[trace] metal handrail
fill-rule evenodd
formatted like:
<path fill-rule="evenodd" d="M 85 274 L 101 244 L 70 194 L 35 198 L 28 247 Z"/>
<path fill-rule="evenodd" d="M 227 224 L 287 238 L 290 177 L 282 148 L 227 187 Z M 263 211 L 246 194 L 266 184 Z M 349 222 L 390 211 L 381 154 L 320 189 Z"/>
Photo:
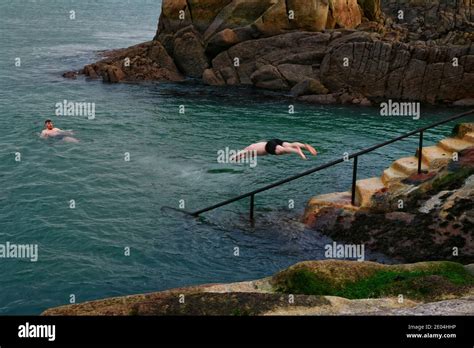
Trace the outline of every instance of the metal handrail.
<path fill-rule="evenodd" d="M 422 156 L 423 136 L 425 131 L 438 126 L 469 115 L 474 114 L 474 109 L 453 116 L 446 119 L 412 131 L 397 137 L 375 145 L 344 157 L 319 166 L 275 182 L 252 191 L 221 202 L 213 205 L 193 212 L 189 212 L 185 210 L 167 207 L 196 217 L 204 213 L 240 200 L 245 198 L 250 197 L 250 220 L 253 221 L 254 215 L 254 196 L 258 193 L 265 191 L 319 171 L 333 166 L 342 162 L 346 162 L 350 159 L 354 158 L 351 197 L 351 202 L 354 206 L 355 200 L 355 192 L 357 177 L 357 171 L 358 157 L 365 154 L 385 146 L 419 133 L 418 160 L 418 173 L 421 173 Z"/>

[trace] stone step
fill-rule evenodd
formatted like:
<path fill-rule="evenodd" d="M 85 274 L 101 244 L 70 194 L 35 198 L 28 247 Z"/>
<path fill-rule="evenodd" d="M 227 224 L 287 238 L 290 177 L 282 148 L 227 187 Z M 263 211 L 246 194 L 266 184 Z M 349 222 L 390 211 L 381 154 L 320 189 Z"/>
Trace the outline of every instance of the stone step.
<path fill-rule="evenodd" d="M 356 181 L 356 194 L 355 205 L 362 207 L 369 207 L 371 204 L 371 199 L 374 193 L 386 187 L 385 186 L 380 177 L 375 177 L 373 178 L 364 179 Z"/>
<path fill-rule="evenodd" d="M 408 177 L 408 175 L 407 174 L 392 167 L 389 167 L 383 171 L 382 177 L 382 181 L 385 186 L 389 186 L 402 180 Z"/>
<path fill-rule="evenodd" d="M 456 138 L 445 138 L 439 142 L 439 146 L 445 150 L 449 152 L 459 152 L 467 148 L 474 146 L 474 144 L 473 143 L 462 139 Z"/>
<path fill-rule="evenodd" d="M 319 195 L 311 198 L 306 207 L 304 217 L 303 215 L 303 220 L 306 224 L 314 222 L 314 216 L 319 213 L 320 209 L 328 207 L 332 207 L 347 210 L 351 210 L 355 211 L 359 209 L 359 207 L 353 206 L 351 203 L 351 192 L 334 192 L 336 193 L 331 193 Z"/>
<path fill-rule="evenodd" d="M 394 161 L 391 167 L 396 170 L 404 173 L 408 176 L 418 172 L 418 157 L 412 156 L 411 157 L 407 157 L 398 159 L 399 160 Z M 424 170 L 428 170 L 428 166 L 426 165 L 427 164 L 422 162 L 422 166 L 421 168 L 424 172 Z"/>
<path fill-rule="evenodd" d="M 462 139 L 466 141 L 470 142 L 474 144 L 474 132 L 468 132 L 470 133 L 466 133 Z"/>
<path fill-rule="evenodd" d="M 461 138 L 468 133 L 470 133 L 474 132 L 474 123 L 463 123 L 459 125 L 457 131 L 457 136 Z"/>
<path fill-rule="evenodd" d="M 351 205 L 351 192 L 335 192 L 331 193 L 319 195 L 312 198 L 311 199 L 308 204 L 311 206 L 320 206 L 318 205 L 327 206 L 338 206 L 342 207 Z"/>
<path fill-rule="evenodd" d="M 422 151 L 422 161 L 431 169 L 437 169 L 447 164 L 453 158 L 451 157 L 452 153 L 447 151 L 439 146 L 430 146 L 428 147 L 424 147 Z M 418 149 L 417 154 L 418 156 Z"/>

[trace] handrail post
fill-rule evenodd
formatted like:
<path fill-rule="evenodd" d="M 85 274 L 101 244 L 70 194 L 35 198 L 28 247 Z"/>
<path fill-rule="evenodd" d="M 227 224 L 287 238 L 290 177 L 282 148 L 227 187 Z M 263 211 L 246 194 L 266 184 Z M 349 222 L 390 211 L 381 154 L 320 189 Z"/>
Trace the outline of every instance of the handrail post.
<path fill-rule="evenodd" d="M 421 130 L 420 133 L 419 141 L 418 158 L 418 174 L 421 174 L 422 158 L 423 139 L 423 130 Z"/>
<path fill-rule="evenodd" d="M 352 185 L 351 202 L 352 205 L 355 205 L 355 200 L 356 186 L 357 174 L 358 156 L 356 156 L 354 157 L 353 168 Z"/>
<path fill-rule="evenodd" d="M 253 193 L 250 197 L 250 212 L 249 217 L 251 222 L 255 221 L 254 220 L 254 195 Z"/>

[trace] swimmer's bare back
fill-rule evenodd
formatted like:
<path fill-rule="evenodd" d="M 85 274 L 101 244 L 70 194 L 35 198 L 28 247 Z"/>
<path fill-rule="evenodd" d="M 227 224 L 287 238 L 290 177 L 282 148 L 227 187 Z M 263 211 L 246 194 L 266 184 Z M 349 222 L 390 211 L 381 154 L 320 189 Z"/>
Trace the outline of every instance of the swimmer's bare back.
<path fill-rule="evenodd" d="M 58 128 L 55 128 L 51 130 L 46 129 L 42 131 L 41 136 L 43 138 L 55 138 L 62 141 L 72 143 L 77 143 L 80 141 L 79 140 L 69 135 L 73 135 L 73 131 L 64 131 Z"/>
<path fill-rule="evenodd" d="M 297 142 L 291 142 L 283 141 L 279 139 L 272 139 L 266 142 L 260 142 L 252 144 L 248 146 L 244 149 L 238 152 L 238 153 L 232 160 L 241 159 L 252 153 L 258 156 L 271 155 L 281 155 L 294 153 L 299 155 L 302 159 L 306 160 L 307 158 L 302 150 L 308 150 L 312 155 L 317 156 L 317 152 L 315 148 L 310 145 Z"/>

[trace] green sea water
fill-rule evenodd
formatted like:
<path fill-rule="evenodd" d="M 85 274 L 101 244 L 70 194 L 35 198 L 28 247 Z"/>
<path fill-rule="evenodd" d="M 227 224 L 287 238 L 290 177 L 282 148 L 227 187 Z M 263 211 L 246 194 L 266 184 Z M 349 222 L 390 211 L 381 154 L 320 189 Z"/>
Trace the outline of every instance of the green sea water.
<path fill-rule="evenodd" d="M 213 88 L 191 80 L 184 83 L 110 84 L 94 81 L 63 79 L 62 73 L 95 61 L 99 50 L 125 47 L 154 38 L 161 5 L 160 1 L 124 0 L 80 1 L 19 0 L 0 3 L 0 84 L 0 243 L 38 244 L 38 261 L 0 258 L 0 314 L 38 314 L 46 308 L 69 303 L 72 293 L 78 302 L 106 297 L 148 292 L 201 283 L 240 281 L 267 276 L 298 261 L 324 258 L 324 245 L 333 241 L 304 227 L 299 221 L 306 202 L 315 194 L 349 190 L 352 166 L 346 163 L 256 196 L 256 224 L 251 227 L 247 221 L 248 201 L 238 202 L 207 214 L 201 219 L 191 219 L 162 207 L 166 205 L 177 207 L 183 201 L 187 209 L 195 210 L 327 162 L 453 114 L 453 109 L 423 107 L 420 121 L 405 117 L 381 117 L 378 107 L 322 106 L 299 103 L 287 98 L 249 88 Z M 253 142 L 275 137 L 312 143 L 320 154 L 304 162 L 296 156 L 259 158 L 257 167 L 217 163 L 217 151 L 227 148 L 238 150 Z M 419 139 L 414 137 L 378 150 L 359 159 L 359 178 L 377 176 L 395 159 L 414 154 Z M 76 144 L 38 138 L 46 118 L 51 118 L 61 129 L 72 129 L 80 142 Z M 95 103 L 95 119 L 79 116 L 55 116 L 55 105 L 64 101 Z M 452 123 L 426 133 L 425 144 L 433 143 L 450 133 Z M 383 255 L 368 251 L 366 259 L 393 262 Z M 288 104 L 294 104 L 295 114 L 288 113 Z M 179 105 L 185 105 L 185 114 L 179 114 Z M 294 201 L 294 209 L 288 209 L 289 200 Z M 125 255 L 125 248 L 130 248 L 130 256 Z M 77 18 L 70 20 L 72 10 Z"/>

